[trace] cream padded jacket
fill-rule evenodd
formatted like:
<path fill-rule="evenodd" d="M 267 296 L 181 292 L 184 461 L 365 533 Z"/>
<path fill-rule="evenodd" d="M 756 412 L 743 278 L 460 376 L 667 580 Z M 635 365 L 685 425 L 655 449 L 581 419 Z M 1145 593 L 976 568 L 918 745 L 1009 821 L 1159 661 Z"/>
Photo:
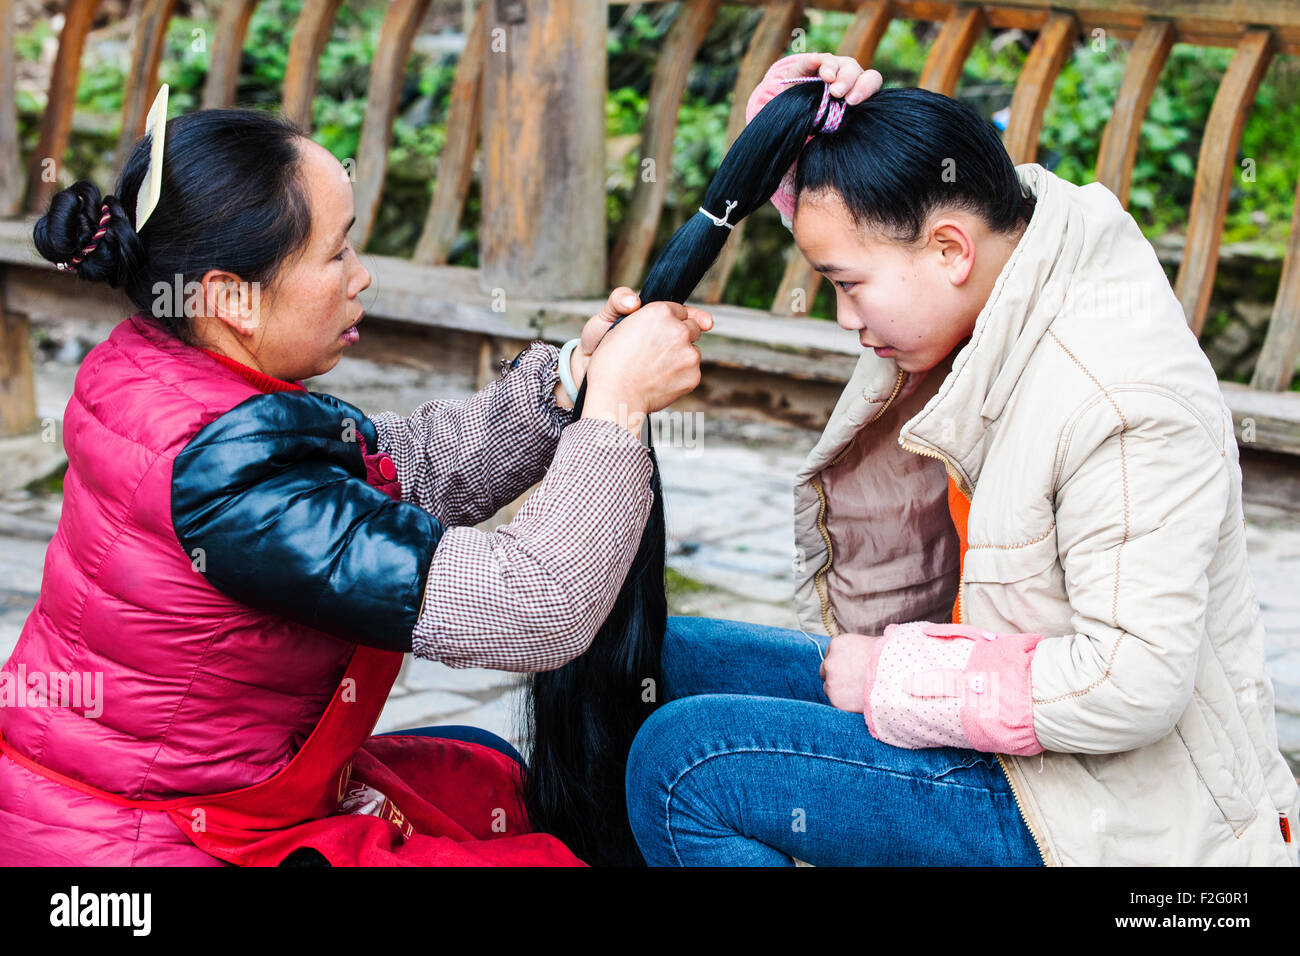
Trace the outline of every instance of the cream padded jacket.
<path fill-rule="evenodd" d="M 1300 791 L 1277 746 L 1272 686 L 1265 672 L 1262 618 L 1248 567 L 1237 443 L 1214 372 L 1189 327 L 1152 248 L 1112 193 L 1099 184 L 1077 187 L 1030 163 L 1017 171 L 1037 199 L 1033 218 L 1002 271 L 968 341 L 940 367 L 917 375 L 900 371 L 893 360 L 866 351 L 795 483 L 796 595 L 801 624 L 808 630 L 880 634 L 886 624 L 916 620 L 948 621 L 956 597 L 961 620 L 989 630 L 1042 633 L 1032 664 L 1033 727 L 1045 755 L 1000 758 L 1027 823 L 1048 865 L 1297 864 L 1296 844 L 1283 841 L 1283 815 L 1295 835 Z M 958 550 L 945 499 L 948 473 L 971 499 L 964 573 L 958 582 Z"/>

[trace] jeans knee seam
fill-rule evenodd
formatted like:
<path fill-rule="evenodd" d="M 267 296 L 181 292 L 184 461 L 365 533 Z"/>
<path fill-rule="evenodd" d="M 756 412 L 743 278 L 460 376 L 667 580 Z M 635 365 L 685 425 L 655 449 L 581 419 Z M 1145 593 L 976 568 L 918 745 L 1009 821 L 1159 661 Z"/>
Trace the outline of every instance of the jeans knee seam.
<path fill-rule="evenodd" d="M 925 777 L 876 766 L 864 761 L 784 748 L 736 747 L 713 752 L 693 762 L 682 770 L 668 785 L 665 806 L 665 828 L 669 837 L 669 843 L 678 866 L 683 865 L 671 826 L 671 803 L 676 787 L 686 775 L 700 766 L 718 757 L 747 753 L 782 754 L 830 760 L 835 762 L 854 765 L 905 779 L 922 781 L 943 787 L 953 787 L 993 793 L 989 788 L 947 781 L 937 777 Z"/>

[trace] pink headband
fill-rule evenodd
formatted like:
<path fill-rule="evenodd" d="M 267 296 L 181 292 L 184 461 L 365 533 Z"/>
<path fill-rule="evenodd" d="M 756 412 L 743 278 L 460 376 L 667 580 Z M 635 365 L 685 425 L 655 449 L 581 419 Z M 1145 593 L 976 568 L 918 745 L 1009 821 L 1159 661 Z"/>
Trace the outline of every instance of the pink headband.
<path fill-rule="evenodd" d="M 107 223 L 111 216 L 106 203 L 102 207 L 102 214 L 98 228 L 89 244 L 81 250 L 80 254 L 68 262 L 62 262 L 56 263 L 56 268 L 61 271 L 70 271 L 83 261 L 86 256 L 95 249 L 99 241 L 107 231 Z"/>
<path fill-rule="evenodd" d="M 747 122 L 751 121 L 764 104 L 780 92 L 782 87 L 790 83 L 803 82 L 825 82 L 816 76 L 803 76 L 786 79 L 779 78 L 779 71 L 795 57 L 789 57 L 772 66 L 764 80 L 751 96 L 747 109 Z M 831 133 L 838 129 L 844 115 L 846 104 L 840 99 L 831 97 L 829 83 L 824 89 L 814 123 L 821 123 L 819 133 Z M 791 165 L 771 199 L 782 215 L 782 222 L 790 229 L 795 204 L 794 181 L 797 163 Z M 811 141 L 811 134 L 805 142 Z"/>

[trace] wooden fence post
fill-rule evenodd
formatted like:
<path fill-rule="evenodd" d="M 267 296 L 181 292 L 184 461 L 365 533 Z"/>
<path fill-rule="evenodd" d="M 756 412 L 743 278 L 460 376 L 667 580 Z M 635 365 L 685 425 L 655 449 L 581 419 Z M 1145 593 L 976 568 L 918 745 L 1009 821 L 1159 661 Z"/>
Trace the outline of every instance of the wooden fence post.
<path fill-rule="evenodd" d="M 16 102 L 15 53 L 13 39 L 13 0 L 0 0 L 0 90 L 3 94 L 0 98 L 0 216 L 14 215 L 19 211 L 22 187 L 20 150 L 18 140 Z"/>
<path fill-rule="evenodd" d="M 483 288 L 503 290 L 509 296 L 579 297 L 604 295 L 606 269 L 604 188 L 607 0 L 484 0 L 490 3 L 482 98 L 483 163 L 480 257 Z"/>
<path fill-rule="evenodd" d="M 33 367 L 30 350 L 31 345 L 30 326 L 27 315 L 6 309 L 0 297 L 0 438 L 21 434 L 33 428 L 36 422 L 36 411 Z M 6 267 L 0 264 L 0 293 L 4 288 Z"/>

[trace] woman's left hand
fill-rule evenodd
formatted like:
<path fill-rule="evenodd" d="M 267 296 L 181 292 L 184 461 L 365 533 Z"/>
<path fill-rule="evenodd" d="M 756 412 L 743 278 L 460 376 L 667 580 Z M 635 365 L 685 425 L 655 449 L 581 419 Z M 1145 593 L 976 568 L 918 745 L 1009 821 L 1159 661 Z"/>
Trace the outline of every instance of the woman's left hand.
<path fill-rule="evenodd" d="M 638 294 L 628 287 L 618 287 L 611 292 L 604 307 L 586 322 L 581 333 L 579 346 L 572 351 L 570 360 L 573 382 L 581 387 L 588 365 L 597 346 L 605 334 L 617 320 L 636 312 L 642 307 Z M 712 328 L 712 314 L 687 305 L 685 314 L 688 319 L 695 322 L 701 330 L 706 331 Z M 566 396 L 562 401 L 563 407 L 572 407 Z M 556 386 L 557 401 L 562 394 L 562 388 Z"/>
<path fill-rule="evenodd" d="M 634 291 L 627 287 L 618 287 L 611 292 L 604 307 L 586 322 L 581 333 L 581 344 L 572 352 L 571 367 L 574 383 L 581 385 L 588 364 L 597 346 L 604 335 L 613 325 L 616 320 L 636 312 L 641 306 L 640 299 Z"/>
<path fill-rule="evenodd" d="M 865 708 L 865 686 L 870 658 L 875 643 L 880 637 L 850 633 L 846 633 L 833 638 L 829 645 L 819 671 L 827 698 L 834 707 L 851 713 L 863 713 Z"/>

